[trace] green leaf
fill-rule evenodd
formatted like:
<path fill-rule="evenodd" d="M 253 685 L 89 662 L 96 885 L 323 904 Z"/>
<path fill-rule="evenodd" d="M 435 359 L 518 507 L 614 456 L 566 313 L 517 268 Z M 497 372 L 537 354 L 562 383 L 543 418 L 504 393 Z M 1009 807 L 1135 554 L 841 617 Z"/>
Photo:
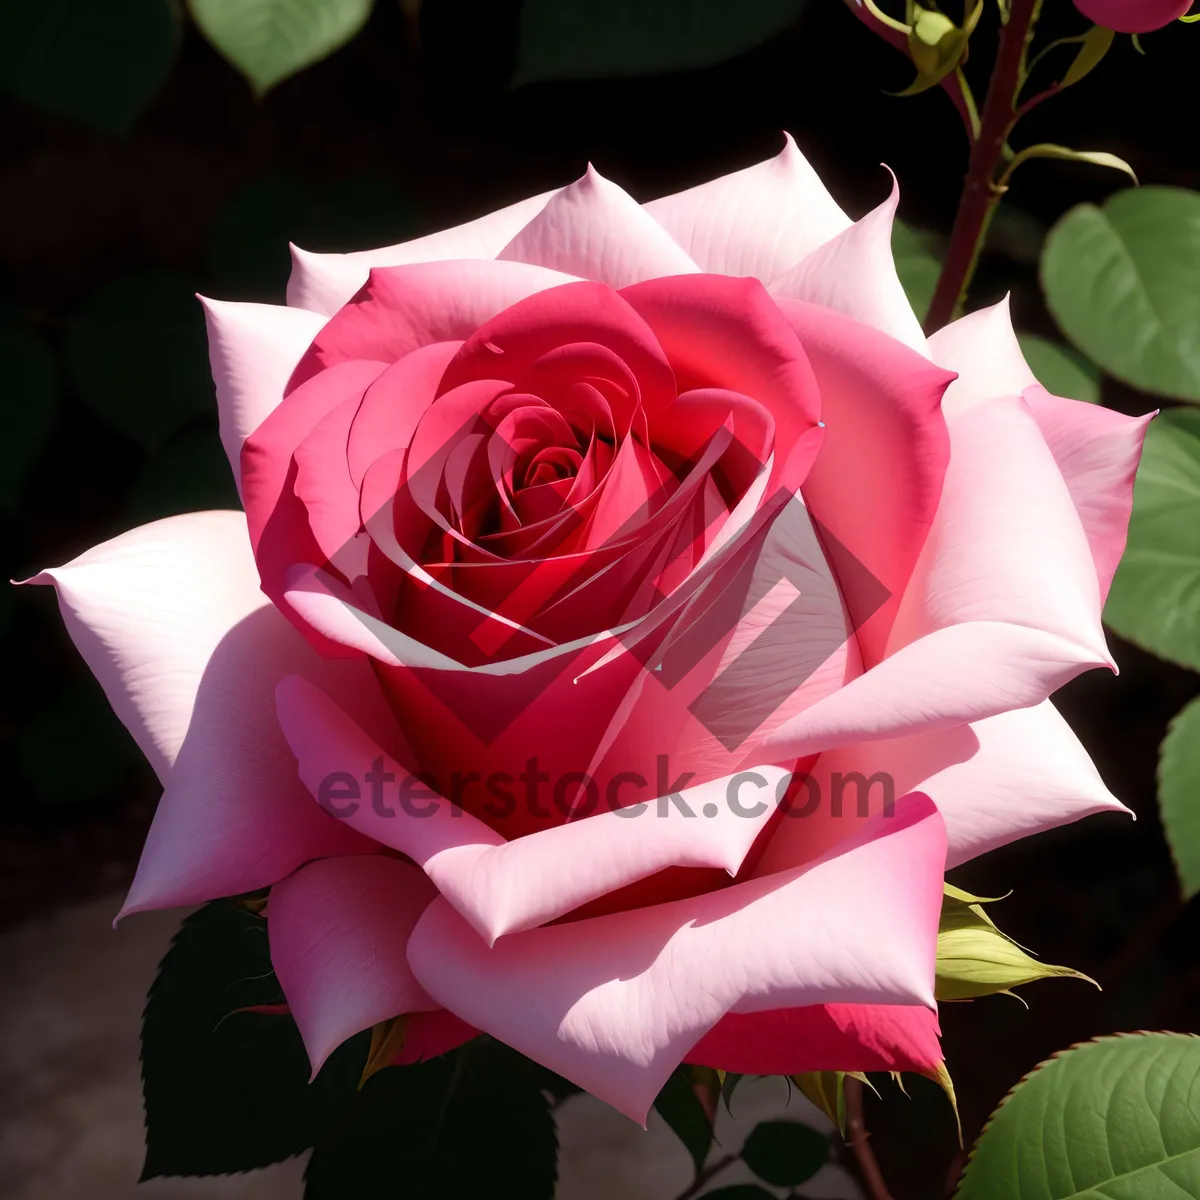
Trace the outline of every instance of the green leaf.
<path fill-rule="evenodd" d="M 11 511 L 15 507 L 21 487 L 47 439 L 54 419 L 57 393 L 57 372 L 53 355 L 48 345 L 38 335 L 22 330 L 0 330 L 0 362 L 3 366 L 5 381 L 3 416 L 0 426 L 0 508 Z"/>
<path fill-rule="evenodd" d="M 336 1129 L 318 1142 L 306 1172 L 306 1200 L 389 1200 L 402 1194 L 405 1200 L 478 1200 L 482 1197 L 511 1196 L 526 1200 L 552 1200 L 556 1179 L 557 1140 L 554 1121 L 535 1066 L 504 1045 L 485 1038 L 475 1040 L 451 1054 L 412 1066 L 383 1069 L 369 1078 Z"/>
<path fill-rule="evenodd" d="M 202 310 L 187 279 L 166 272 L 146 271 L 119 276 L 99 288 L 69 326 L 66 341 L 67 364 L 73 382 L 90 407 L 148 451 L 162 446 L 176 430 L 197 414 L 215 412 Z"/>
<path fill-rule="evenodd" d="M 91 3 L 78 0 L 8 0 L 0 6 L 0 89 L 42 108 L 73 118 L 107 133 L 122 134 L 132 125 L 168 74 L 179 44 L 180 22 L 175 0 L 105 0 Z"/>
<path fill-rule="evenodd" d="M 371 12 L 373 0 L 188 0 L 189 10 L 203 33 L 219 52 L 246 77 L 259 97 L 283 80 L 333 53 L 352 39 L 364 25 Z"/>
<path fill-rule="evenodd" d="M 942 268 L 939 242 L 935 235 L 914 229 L 898 220 L 893 225 L 892 250 L 898 276 L 911 306 L 919 319 L 923 319 L 930 306 Z"/>
<path fill-rule="evenodd" d="M 935 994 L 939 1001 L 959 1000 L 1006 992 L 1017 986 L 1050 977 L 1070 977 L 1093 982 L 1073 969 L 1045 964 L 1032 957 L 997 928 L 980 904 L 948 890 L 944 898 L 937 942 Z"/>
<path fill-rule="evenodd" d="M 1118 634 L 1159 656 L 1200 671 L 1200 542 L 1196 534 L 1200 513 L 1200 411 L 1181 408 L 1162 413 L 1149 426 L 1134 490 L 1134 503 L 1126 551 L 1118 569 L 1104 610 L 1104 619 Z"/>
<path fill-rule="evenodd" d="M 1200 401 L 1200 193 L 1174 188 L 1148 187 L 1116 193 L 1102 208 L 1085 203 L 1069 211 L 1049 234 L 1040 268 L 1047 303 L 1067 337 L 1104 370 L 1139 389 L 1185 400 Z"/>
<path fill-rule="evenodd" d="M 265 922 L 227 901 L 210 903 L 187 918 L 162 962 L 148 999 L 142 1027 L 142 1058 L 148 1148 L 142 1179 L 163 1175 L 203 1175 L 244 1171 L 282 1160 L 306 1150 L 352 1099 L 366 1055 L 366 1034 L 350 1040 L 336 1051 L 311 1085 L 307 1057 L 292 1017 L 234 1011 L 248 1006 L 280 1003 L 283 997 L 270 965 Z"/>
<path fill-rule="evenodd" d="M 521 9 L 516 80 L 520 84 L 554 79 L 622 77 L 700 68 L 735 56 L 786 28 L 800 13 L 805 0 L 742 0 L 733 6 L 722 0 L 524 0 Z"/>
<path fill-rule="evenodd" d="M 1043 1063 L 1012 1090 L 994 1114 L 975 1146 L 956 1200 L 1155 1200 L 1200 1195 L 1200 1108 L 1195 1101 L 1200 1084 L 1200 1038 L 1170 1033 L 1148 1033 L 1105 1038 L 1071 1048 Z"/>
<path fill-rule="evenodd" d="M 754 1173 L 765 1182 L 783 1187 L 794 1187 L 812 1178 L 830 1160 L 830 1142 L 825 1136 L 808 1126 L 796 1121 L 778 1120 L 760 1123 L 752 1130 L 743 1147 L 742 1158 Z"/>
<path fill-rule="evenodd" d="M 15 747 L 18 770 L 42 801 L 62 809 L 95 800 L 116 785 L 127 768 L 137 760 L 134 744 L 112 711 L 100 687 L 90 679 L 66 689 L 16 728 Z"/>
<path fill-rule="evenodd" d="M 1176 715 L 1160 748 L 1158 774 L 1158 784 L 1160 811 L 1165 833 L 1174 859 L 1184 898 L 1189 899 L 1200 892 L 1200 698 L 1193 701 Z"/>
<path fill-rule="evenodd" d="M 177 513 L 240 508 L 240 502 L 230 466 L 215 426 L 185 431 L 150 462 L 134 482 L 126 503 L 126 517 L 130 525 L 140 525 Z"/>
<path fill-rule="evenodd" d="M 693 1078 L 688 1066 L 680 1066 L 674 1071 L 654 1102 L 654 1107 L 683 1144 L 692 1158 L 697 1174 L 702 1170 L 713 1140 L 713 1129 L 709 1117 L 695 1091 Z"/>
<path fill-rule="evenodd" d="M 1100 398 L 1100 371 L 1095 365 L 1072 348 L 1036 335 L 1021 333 L 1018 337 L 1021 349 L 1028 364 L 1040 383 L 1054 395 L 1097 404 Z"/>

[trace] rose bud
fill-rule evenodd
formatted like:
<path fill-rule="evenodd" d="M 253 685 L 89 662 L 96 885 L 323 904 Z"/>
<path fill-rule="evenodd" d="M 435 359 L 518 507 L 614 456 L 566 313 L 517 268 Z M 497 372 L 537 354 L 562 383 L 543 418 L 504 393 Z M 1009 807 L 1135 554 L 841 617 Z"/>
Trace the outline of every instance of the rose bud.
<path fill-rule="evenodd" d="M 1149 32 L 1162 28 L 1186 15 L 1191 7 L 1192 0 L 1075 0 L 1076 6 L 1083 15 L 1095 23 L 1122 33 L 1136 34 Z"/>

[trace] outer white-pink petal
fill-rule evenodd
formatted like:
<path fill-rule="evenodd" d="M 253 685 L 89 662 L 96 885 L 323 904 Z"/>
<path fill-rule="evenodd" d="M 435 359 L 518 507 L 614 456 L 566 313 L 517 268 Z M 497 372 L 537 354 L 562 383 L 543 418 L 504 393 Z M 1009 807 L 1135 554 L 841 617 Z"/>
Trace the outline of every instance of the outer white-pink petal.
<path fill-rule="evenodd" d="M 932 980 L 945 851 L 944 827 L 931 802 L 914 794 L 899 805 L 893 818 L 873 823 L 838 851 L 815 863 L 687 900 L 512 934 L 489 948 L 448 902 L 440 898 L 427 909 L 410 938 L 408 954 L 415 976 L 430 995 L 455 1014 L 558 1072 L 640 1122 L 660 1089 L 690 1048 L 728 1012 L 746 1013 L 832 1002 L 933 1006 Z"/>
<path fill-rule="evenodd" d="M 407 939 L 437 890 L 420 869 L 389 856 L 360 856 L 313 861 L 275 885 L 270 892 L 267 925 L 272 963 L 305 1043 L 314 1075 L 336 1047 L 354 1034 L 398 1015 L 438 1008 L 416 981 L 406 960 Z"/>
<path fill-rule="evenodd" d="M 207 324 L 211 368 L 216 390 L 222 442 L 240 492 L 241 484 L 241 448 L 246 439 L 278 405 L 293 371 L 326 319 L 317 313 L 274 305 L 216 301 L 202 298 Z"/>
<path fill-rule="evenodd" d="M 366 280 L 371 268 L 452 259 L 494 258 L 513 237 L 543 208 L 554 192 L 546 192 L 521 201 L 464 224 L 393 246 L 344 254 L 315 254 L 293 247 L 293 270 L 288 284 L 287 301 L 289 305 L 331 315 L 352 297 Z"/>
<path fill-rule="evenodd" d="M 1105 811 L 1129 813 L 1103 782 L 1084 747 L 1049 699 L 1035 706 L 1013 710 L 956 729 L 860 743 L 823 753 L 812 769 L 812 795 L 820 799 L 806 814 L 781 820 L 756 870 L 758 874 L 783 870 L 825 851 L 900 795 L 915 789 L 931 796 L 945 820 L 948 843 L 947 864 L 950 868 L 1002 845 Z"/>
<path fill-rule="evenodd" d="M 274 715 L 273 693 L 278 679 L 295 671 L 317 680 L 383 739 L 391 720 L 369 670 L 362 662 L 324 662 L 262 595 L 241 512 L 206 512 L 173 517 L 130 531 L 33 580 L 54 585 L 69 634 L 165 786 L 124 912 L 196 903 L 269 885 L 313 857 L 364 852 L 371 844 L 315 806 L 295 774 L 294 762 Z"/>
<path fill-rule="evenodd" d="M 1106 599 L 1114 576 L 1125 549 L 1133 500 L 1133 488 L 1148 424 L 1155 413 L 1134 419 L 1103 407 L 1052 395 L 1039 385 L 1028 389 L 1023 396 L 1039 425 L 1065 481 L 1085 531 L 1093 557 L 1102 601 Z"/>
<path fill-rule="evenodd" d="M 789 134 L 783 150 L 775 158 L 643 205 L 646 211 L 669 232 L 703 272 L 755 277 L 765 282 L 780 276 L 821 245 L 851 226 Z"/>
<path fill-rule="evenodd" d="M 1133 484 L 1148 423 L 1153 414 L 1135 419 L 1102 407 L 1051 395 L 1038 382 L 1026 362 L 1012 326 L 1007 300 L 971 314 L 936 332 L 928 342 L 934 361 L 958 373 L 958 378 L 948 389 L 943 406 L 949 414 L 957 414 L 997 395 L 1023 395 L 1062 474 L 1085 531 L 1094 560 L 1102 601 L 1106 596 L 1124 548 L 1132 503 Z"/>
<path fill-rule="evenodd" d="M 899 198 L 898 188 L 893 181 L 892 193 L 883 203 L 801 260 L 798 264 L 769 283 L 769 291 L 774 295 L 807 301 L 839 312 L 890 335 L 924 355 L 927 343 L 897 274 L 891 246 L 892 229 Z"/>
<path fill-rule="evenodd" d="M 1018 396 L 1038 381 L 1024 359 L 1012 325 L 1007 297 L 996 305 L 976 311 L 936 331 L 928 340 L 929 354 L 938 365 L 956 373 L 958 377 L 947 389 L 942 406 L 948 419 L 986 401 L 1002 396 Z"/>
<path fill-rule="evenodd" d="M 671 236 L 629 195 L 590 167 L 582 178 L 555 194 L 542 209 L 497 255 L 498 259 L 541 266 L 619 288 L 648 279 L 696 272 L 699 268 Z"/>

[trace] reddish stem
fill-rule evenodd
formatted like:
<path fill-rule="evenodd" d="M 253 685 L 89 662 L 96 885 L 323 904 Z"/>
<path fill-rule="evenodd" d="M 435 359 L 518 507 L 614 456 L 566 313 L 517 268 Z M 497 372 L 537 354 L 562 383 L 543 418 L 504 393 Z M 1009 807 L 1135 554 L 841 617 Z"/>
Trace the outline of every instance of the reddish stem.
<path fill-rule="evenodd" d="M 980 117 L 980 134 L 972 148 L 964 188 L 958 208 L 943 269 L 924 326 L 930 333 L 952 320 L 966 294 L 978 262 L 982 242 L 1002 192 L 997 186 L 997 168 L 1003 160 L 1005 146 L 1018 117 L 1017 104 L 1029 40 L 1042 0 L 1013 0 L 1008 21 L 1002 32 L 997 57 Z"/>
<path fill-rule="evenodd" d="M 872 1200 L 893 1200 L 869 1142 L 869 1135 L 865 1125 L 862 1082 L 847 1075 L 844 1079 L 844 1090 L 847 1139 L 857 1160 L 864 1183 Z"/>

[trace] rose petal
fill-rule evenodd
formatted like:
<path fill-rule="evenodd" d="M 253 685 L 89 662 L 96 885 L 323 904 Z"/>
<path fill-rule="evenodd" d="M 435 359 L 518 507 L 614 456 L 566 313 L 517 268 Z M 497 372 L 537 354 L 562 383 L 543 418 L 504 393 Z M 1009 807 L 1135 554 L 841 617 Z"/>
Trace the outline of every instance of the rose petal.
<path fill-rule="evenodd" d="M 943 407 L 948 419 L 962 413 L 980 403 L 1002 396 L 1019 396 L 1038 381 L 1024 359 L 1011 322 L 1008 296 L 997 304 L 972 313 L 938 330 L 928 340 L 928 351 L 934 362 L 958 375 L 946 392 Z"/>
<path fill-rule="evenodd" d="M 307 508 L 292 488 L 296 475 L 295 453 L 318 425 L 333 411 L 351 401 L 359 400 L 385 369 L 383 362 L 354 361 L 342 363 L 318 375 L 290 394 L 246 441 L 242 456 L 243 498 L 249 532 L 264 592 L 307 634 L 312 631 L 283 601 L 289 569 L 298 561 L 323 562 L 324 557 L 311 528 Z M 332 657 L 346 653 L 336 643 L 313 635 L 315 645 Z M 346 444 L 344 439 L 339 449 L 344 457 Z"/>
<path fill-rule="evenodd" d="M 786 819 L 780 820 L 755 872 L 767 873 L 799 865 L 834 845 L 909 790 L 918 789 L 933 798 L 946 824 L 949 850 L 947 864 L 950 868 L 1004 844 L 1105 811 L 1129 811 L 1106 788 L 1082 745 L 1049 700 L 1028 708 L 1020 708 L 949 730 L 854 744 L 823 753 L 811 771 L 811 781 Z"/>
<path fill-rule="evenodd" d="M 457 260 L 372 269 L 366 283 L 322 328 L 292 376 L 291 389 L 336 363 L 365 358 L 390 363 L 434 342 L 461 341 L 477 331 L 478 327 L 526 297 L 573 281 L 573 277 L 535 265 L 487 260 Z"/>
<path fill-rule="evenodd" d="M 707 274 L 653 280 L 622 289 L 621 296 L 651 328 L 677 375 L 687 380 L 687 386 L 724 388 L 751 396 L 767 409 L 776 422 L 777 443 L 796 457 L 779 456 L 775 486 L 783 485 L 782 470 L 789 465 L 797 477 L 786 480 L 793 490 L 800 485 L 820 445 L 821 400 L 817 384 L 801 343 L 776 304 L 758 281 Z"/>
<path fill-rule="evenodd" d="M 1102 602 L 1106 599 L 1118 565 L 1125 549 L 1133 498 L 1133 488 L 1147 428 L 1154 413 L 1134 419 L 1097 405 L 1054 396 L 1038 385 L 1026 390 L 1024 397 L 1062 473 L 1088 539 L 1097 574 Z"/>
<path fill-rule="evenodd" d="M 1049 699 L 1029 708 L 1012 710 L 978 722 L 971 727 L 981 746 L 976 754 L 963 762 L 953 763 L 927 778 L 921 786 L 931 795 L 945 819 L 949 839 L 948 868 L 1011 842 L 1103 811 L 1130 812 L 1107 788 L 1085 749 Z"/>
<path fill-rule="evenodd" d="M 926 353 L 926 340 L 898 277 L 891 248 L 892 229 L 900 193 L 894 178 L 891 195 L 879 206 L 801 260 L 795 267 L 770 282 L 769 289 L 772 295 L 806 301 L 844 314 L 892 337 L 922 354 Z"/>
<path fill-rule="evenodd" d="M 473 380 L 505 379 L 521 391 L 528 391 L 527 379 L 544 377 L 546 356 L 575 344 L 599 345 L 616 354 L 637 384 L 643 406 L 650 411 L 674 402 L 677 392 L 674 373 L 649 325 L 619 293 L 601 283 L 577 282 L 538 292 L 504 310 L 472 333 L 448 368 L 440 390 L 444 392 Z"/>
<path fill-rule="evenodd" d="M 497 254 L 498 259 L 535 264 L 617 287 L 651 278 L 695 272 L 698 267 L 681 247 L 622 189 L 601 176 L 590 165 L 584 177 L 554 195 L 543 209 Z"/>
<path fill-rule="evenodd" d="M 452 1012 L 563 1075 L 640 1122 L 675 1066 L 728 1011 L 746 1013 L 821 1003 L 891 1003 L 933 1007 L 932 984 L 945 848 L 942 824 L 929 800 L 915 795 L 898 808 L 895 818 L 868 829 L 842 851 L 810 866 L 672 903 L 509 935 L 489 948 L 445 899 L 436 900 L 426 911 L 409 941 L 409 962 L 425 990 Z M 795 919 L 804 912 L 820 912 L 820 921 Z"/>
<path fill-rule="evenodd" d="M 54 583 L 70 635 L 166 786 L 123 913 L 200 902 L 269 885 L 311 858 L 369 850 L 365 840 L 315 807 L 295 775 L 294 762 L 274 716 L 272 697 L 276 681 L 291 670 L 322 681 L 382 737 L 391 722 L 366 666 L 323 662 L 260 593 L 241 513 L 209 512 L 174 517 L 139 528 L 91 550 L 63 567 L 42 572 L 32 582 Z"/>
<path fill-rule="evenodd" d="M 967 410 L 950 422 L 951 455 L 938 514 L 893 628 L 890 656 L 768 737 L 764 746 L 769 757 L 810 753 L 848 742 L 951 727 L 1040 702 L 1085 668 L 1113 665 L 1101 629 L 1099 593 L 1086 537 L 1066 487 L 1026 403 L 1016 398 L 994 400 Z"/>
<path fill-rule="evenodd" d="M 243 443 L 281 401 L 290 376 L 325 321 L 318 315 L 302 310 L 263 304 L 221 302 L 200 297 L 207 323 L 211 367 L 217 395 L 221 438 L 240 492 L 241 486 L 241 454 Z"/>
<path fill-rule="evenodd" d="M 825 539 L 866 665 L 879 662 L 903 594 L 934 520 L 950 455 L 949 437 L 941 408 L 942 397 L 954 377 L 882 334 L 840 314 L 815 305 L 784 299 L 779 305 L 803 344 L 820 392 L 825 430 L 821 450 L 803 484 L 804 498 Z"/>
<path fill-rule="evenodd" d="M 735 276 L 754 276 L 767 283 L 785 272 L 852 224 L 835 203 L 790 136 L 785 134 L 785 147 L 775 158 L 644 205 L 645 210 L 669 232 L 703 271 Z"/>
<path fill-rule="evenodd" d="M 940 1033 L 936 1011 L 914 1006 L 832 1004 L 745 1014 L 727 1013 L 686 1056 L 689 1063 L 741 1074 L 768 1075 L 793 1075 L 817 1071 L 908 1072 L 931 1075 L 943 1061 L 939 1040 Z"/>
<path fill-rule="evenodd" d="M 760 767 L 752 777 L 719 780 L 681 791 L 678 802 L 655 797 L 647 780 L 604 797 L 604 802 L 628 803 L 640 799 L 642 807 L 600 812 L 507 842 L 486 824 L 423 788 L 407 801 L 359 804 L 342 818 L 353 829 L 410 857 L 425 870 L 440 892 L 490 945 L 502 936 L 541 925 L 671 866 L 714 867 L 735 875 L 785 789 L 791 772 L 778 767 Z M 277 693 L 279 719 L 300 764 L 300 776 L 317 800 L 328 780 L 342 772 L 363 781 L 377 765 L 399 790 L 410 775 L 321 692 L 299 678 L 283 681 Z M 602 802 L 597 789 L 592 808 Z"/>
<path fill-rule="evenodd" d="M 270 889 L 267 926 L 272 964 L 304 1040 L 314 1076 L 335 1048 L 354 1034 L 402 1014 L 438 1008 L 416 981 L 406 959 L 407 941 L 421 914 L 437 893 L 423 872 L 395 858 L 379 856 L 332 858 L 305 865 Z"/>
<path fill-rule="evenodd" d="M 1053 396 L 1038 384 L 1025 360 L 1013 330 L 1007 300 L 967 316 L 937 332 L 928 345 L 936 361 L 959 372 L 946 397 L 947 411 L 958 412 L 997 395 L 1023 395 L 1065 480 L 1088 539 L 1097 572 L 1102 602 L 1107 596 L 1114 572 L 1123 554 L 1132 502 L 1132 488 L 1149 417 L 1131 418 L 1096 405 Z"/>
<path fill-rule="evenodd" d="M 457 352 L 460 343 L 452 341 L 427 345 L 405 356 L 382 373 L 365 391 L 346 445 L 346 458 L 355 487 L 361 487 L 366 473 L 373 463 L 392 451 L 407 448 L 417 424 L 432 401 L 446 367 Z"/>
<path fill-rule="evenodd" d="M 456 227 L 393 246 L 345 254 L 313 254 L 293 246 L 293 267 L 287 290 L 287 305 L 331 315 L 348 302 L 365 282 L 372 268 L 455 259 L 492 259 L 543 207 L 555 192 L 545 192 Z"/>

